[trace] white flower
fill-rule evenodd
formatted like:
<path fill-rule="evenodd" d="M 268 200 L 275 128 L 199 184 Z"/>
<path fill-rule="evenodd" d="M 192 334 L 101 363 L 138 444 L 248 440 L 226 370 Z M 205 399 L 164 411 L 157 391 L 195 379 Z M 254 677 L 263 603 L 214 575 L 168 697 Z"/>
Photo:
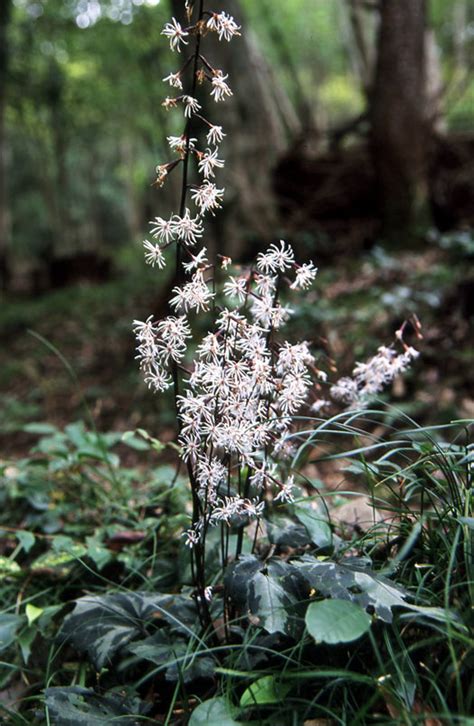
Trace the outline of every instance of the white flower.
<path fill-rule="evenodd" d="M 215 177 L 214 168 L 223 168 L 225 161 L 217 158 L 218 151 L 216 147 L 211 153 L 210 149 L 206 149 L 206 152 L 202 156 L 198 164 L 198 169 L 201 174 L 202 172 L 204 176 L 207 180 L 210 176 Z"/>
<path fill-rule="evenodd" d="M 275 244 L 270 245 L 265 253 L 260 253 L 257 257 L 257 268 L 266 273 L 279 271 L 283 272 L 294 265 L 294 253 L 292 248 L 284 241 L 280 239 L 280 248 Z"/>
<path fill-rule="evenodd" d="M 215 295 L 210 291 L 202 277 L 202 273 L 198 270 L 193 277 L 193 279 L 182 287 L 174 287 L 172 291 L 176 295 L 169 301 L 171 306 L 178 310 L 182 310 L 187 311 L 193 309 L 197 312 L 201 310 L 205 311 L 209 309 L 209 304 Z"/>
<path fill-rule="evenodd" d="M 277 276 L 259 275 L 257 274 L 254 279 L 255 283 L 255 288 L 257 293 L 265 297 L 274 292 L 276 288 Z"/>
<path fill-rule="evenodd" d="M 264 296 L 263 298 L 252 299 L 251 313 L 256 322 L 260 324 L 266 328 L 271 327 L 278 329 L 287 321 L 293 311 L 291 308 L 279 304 L 273 305 L 273 299 L 269 296 Z"/>
<path fill-rule="evenodd" d="M 240 26 L 237 25 L 232 16 L 228 15 L 224 12 L 219 13 L 213 13 L 209 20 L 207 22 L 207 27 L 211 30 L 216 31 L 220 40 L 224 39 L 230 41 L 234 35 L 239 35 Z"/>
<path fill-rule="evenodd" d="M 301 341 L 300 343 L 292 345 L 285 341 L 279 351 L 276 366 L 276 370 L 279 375 L 290 373 L 306 371 L 307 366 L 314 364 L 314 356 L 310 353 L 307 341 Z"/>
<path fill-rule="evenodd" d="M 139 341 L 148 342 L 153 342 L 156 333 L 156 329 L 155 325 L 153 321 L 153 315 L 150 315 L 145 322 L 140 321 L 136 320 L 133 321 L 133 329 L 136 336 Z"/>
<path fill-rule="evenodd" d="M 179 22 L 173 17 L 170 23 L 166 23 L 163 29 L 161 34 L 162 34 L 169 38 L 171 50 L 176 50 L 180 53 L 180 43 L 187 45 L 187 41 L 184 39 L 190 34 L 183 30 Z"/>
<path fill-rule="evenodd" d="M 298 267 L 296 271 L 296 277 L 294 281 L 290 286 L 291 289 L 306 289 L 310 287 L 316 276 L 319 269 L 315 267 L 311 261 Z"/>
<path fill-rule="evenodd" d="M 283 306 L 278 304 L 271 309 L 270 323 L 273 328 L 278 329 L 288 321 L 294 311 L 288 306 Z"/>
<path fill-rule="evenodd" d="M 205 335 L 197 349 L 197 353 L 198 357 L 208 360 L 217 358 L 223 354 L 223 346 L 219 339 L 215 333 L 211 332 Z"/>
<path fill-rule="evenodd" d="M 381 346 L 378 350 L 377 354 L 367 361 L 367 363 L 357 363 L 352 374 L 355 382 L 358 387 L 360 397 L 365 398 L 375 395 L 382 391 L 383 387 L 391 382 L 394 378 L 407 370 L 413 358 L 418 357 L 418 351 L 412 348 L 407 347 L 404 353 L 398 354 L 393 348 L 389 347 Z"/>
<path fill-rule="evenodd" d="M 187 146 L 189 151 L 194 151 L 195 147 L 196 138 L 190 138 L 187 144 L 187 138 L 184 134 L 180 136 L 168 136 L 167 138 L 170 148 L 176 151 L 181 155 L 185 155 Z"/>
<path fill-rule="evenodd" d="M 187 263 L 182 263 L 183 268 L 187 274 L 196 269 L 200 268 L 199 267 L 207 265 L 208 261 L 206 257 L 206 247 L 203 247 L 196 256 L 191 254 L 191 261 Z"/>
<path fill-rule="evenodd" d="M 198 238 L 202 237 L 203 233 L 203 226 L 198 216 L 192 218 L 190 214 L 190 210 L 186 209 L 183 218 L 176 215 L 173 217 L 172 228 L 173 232 L 180 241 L 187 245 L 192 245 L 196 243 Z"/>
<path fill-rule="evenodd" d="M 168 389 L 172 384 L 171 376 L 162 368 L 158 364 L 154 363 L 148 372 L 148 374 L 145 378 L 145 383 L 156 392 L 162 392 Z"/>
<path fill-rule="evenodd" d="M 254 473 L 250 478 L 250 483 L 258 489 L 263 489 L 267 485 L 269 481 L 273 479 L 276 471 L 276 465 L 274 464 L 269 467 L 267 463 L 264 461 L 260 469 L 256 469 Z"/>
<path fill-rule="evenodd" d="M 258 499 L 246 499 L 238 497 L 225 497 L 219 502 L 220 506 L 215 507 L 212 512 L 211 519 L 212 523 L 224 521 L 223 522 L 229 523 L 232 517 L 237 516 L 258 517 L 262 514 L 265 504 L 264 502 L 259 502 Z"/>
<path fill-rule="evenodd" d="M 282 485 L 280 491 L 275 497 L 275 501 L 288 502 L 293 502 L 294 500 L 293 490 L 295 487 L 294 476 L 289 476 L 285 484 Z"/>
<path fill-rule="evenodd" d="M 191 338 L 191 331 L 188 322 L 184 316 L 177 317 L 169 316 L 158 322 L 156 327 L 157 331 L 161 337 L 161 342 L 158 343 L 158 347 L 165 349 L 172 358 L 177 361 L 182 358 L 186 350 L 186 339 Z"/>
<path fill-rule="evenodd" d="M 164 110 L 169 110 L 176 107 L 178 102 L 178 99 L 173 97 L 166 97 L 164 101 L 163 101 L 161 105 L 166 109 Z"/>
<path fill-rule="evenodd" d="M 346 404 L 351 404 L 356 402 L 359 397 L 358 387 L 356 382 L 351 377 L 343 377 L 336 382 L 336 384 L 332 385 L 330 389 L 330 394 L 335 400 L 340 401 Z"/>
<path fill-rule="evenodd" d="M 223 287 L 224 294 L 230 297 L 237 298 L 240 304 L 244 302 L 248 293 L 248 282 L 247 278 L 243 277 L 238 278 L 230 277 L 228 282 L 225 283 Z"/>
<path fill-rule="evenodd" d="M 185 538 L 185 545 L 192 549 L 195 545 L 199 543 L 200 539 L 200 534 L 193 529 L 188 529 L 190 530 L 185 531 L 181 536 Z"/>
<path fill-rule="evenodd" d="M 324 410 L 326 408 L 330 405 L 329 401 L 325 399 L 318 399 L 312 404 L 310 408 L 312 413 L 317 414 Z"/>
<path fill-rule="evenodd" d="M 151 232 L 152 236 L 156 238 L 161 242 L 167 244 L 173 241 L 175 237 L 173 218 L 166 220 L 160 217 L 156 217 L 154 221 L 149 223 L 152 225 Z"/>
<path fill-rule="evenodd" d="M 224 75 L 221 70 L 217 70 L 212 79 L 212 87 L 211 96 L 213 96 L 215 101 L 218 102 L 225 99 L 225 97 L 233 95 L 231 90 L 227 83 L 225 82 L 229 75 Z"/>
<path fill-rule="evenodd" d="M 283 386 L 278 395 L 277 402 L 277 406 L 282 413 L 292 415 L 299 409 L 306 400 L 307 394 L 311 381 L 308 376 L 303 373 L 297 374 L 290 374 L 285 377 Z"/>
<path fill-rule="evenodd" d="M 202 213 L 216 209 L 221 207 L 221 203 L 225 190 L 224 188 L 218 190 L 217 186 L 206 179 L 201 186 L 198 187 L 191 192 L 192 198 L 196 205 L 200 208 Z"/>
<path fill-rule="evenodd" d="M 210 144 L 217 145 L 223 141 L 223 138 L 227 135 L 223 131 L 221 126 L 215 125 L 211 125 L 206 137 L 207 139 L 207 143 Z"/>
<path fill-rule="evenodd" d="M 163 269 L 166 265 L 165 258 L 161 249 L 158 244 L 151 244 L 148 240 L 144 240 L 143 245 L 146 251 L 145 256 L 145 262 L 153 267 L 156 265 L 159 269 Z"/>
<path fill-rule="evenodd" d="M 167 77 L 163 78 L 163 82 L 167 82 L 171 85 L 170 86 L 178 89 L 181 90 L 183 89 L 183 85 L 181 79 L 180 72 L 176 72 L 178 73 L 170 73 Z"/>
<path fill-rule="evenodd" d="M 185 106 L 184 116 L 187 118 L 191 118 L 192 114 L 198 112 L 201 108 L 201 106 L 197 100 L 191 96 L 187 95 L 182 95 L 181 99 Z"/>

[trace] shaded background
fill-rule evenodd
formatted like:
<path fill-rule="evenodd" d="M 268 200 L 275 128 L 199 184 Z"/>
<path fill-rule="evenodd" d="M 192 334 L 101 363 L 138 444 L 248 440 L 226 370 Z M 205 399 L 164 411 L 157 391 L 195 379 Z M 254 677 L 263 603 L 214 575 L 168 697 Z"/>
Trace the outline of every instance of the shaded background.
<path fill-rule="evenodd" d="M 402 319 L 416 312 L 426 329 L 422 361 L 411 380 L 395 387 L 390 396 L 410 414 L 442 420 L 474 414 L 472 329 L 474 298 L 474 82 L 472 76 L 474 36 L 474 3 L 470 0 L 278 0 L 219 0 L 212 9 L 229 11 L 243 26 L 243 36 L 226 45 L 206 40 L 209 57 L 228 74 L 235 97 L 210 109 L 211 118 L 226 128 L 225 167 L 217 182 L 227 188 L 224 209 L 207 226 L 207 244 L 244 261 L 270 241 L 284 236 L 295 244 L 299 258 L 311 257 L 322 270 L 316 288 L 301 305 L 293 333 L 301 332 L 338 360 L 340 372 L 390 338 Z M 127 428 L 137 425 L 154 428 L 168 425 L 167 405 L 147 392 L 134 365 L 131 320 L 160 312 L 166 299 L 167 277 L 145 268 L 140 247 L 151 219 L 175 209 L 179 179 L 172 176 L 163 189 L 153 187 L 154 167 L 170 158 L 165 135 L 182 132 L 181 113 L 165 112 L 160 103 L 170 90 L 161 79 L 180 64 L 160 32 L 171 13 L 180 18 L 182 0 L 2 0 L 0 7 L 0 267 L 2 294 L 0 317 L 0 427 L 8 453 L 29 441 L 21 430 L 26 421 L 46 419 L 61 424 L 81 415 L 86 400 L 100 426 Z"/>

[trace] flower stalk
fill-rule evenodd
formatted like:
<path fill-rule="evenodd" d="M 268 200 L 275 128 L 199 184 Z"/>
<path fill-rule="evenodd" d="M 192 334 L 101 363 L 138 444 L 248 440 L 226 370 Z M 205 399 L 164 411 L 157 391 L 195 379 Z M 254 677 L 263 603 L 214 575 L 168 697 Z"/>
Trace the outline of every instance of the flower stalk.
<path fill-rule="evenodd" d="M 184 538 L 190 550 L 193 583 L 203 630 L 213 630 L 209 605 L 210 591 L 206 576 L 206 541 L 212 529 L 220 528 L 221 569 L 225 569 L 230 559 L 230 533 L 237 533 L 234 556 L 239 557 L 243 551 L 246 525 L 254 521 L 253 551 L 267 499 L 278 505 L 293 501 L 295 484 L 288 462 L 294 451 L 289 437 L 297 415 L 311 397 L 319 411 L 328 403 L 319 394 L 326 375 L 319 367 L 307 341 L 291 343 L 280 334 L 293 312 L 285 300 L 295 291 L 308 289 L 318 274 L 313 262 L 297 263 L 292 246 L 282 239 L 258 254 L 254 264 L 248 270 L 233 264 L 229 257 L 218 255 L 213 265 L 208 261 L 206 247 L 197 248 L 203 238 L 205 216 L 219 209 L 225 190 L 217 187 L 213 180 L 225 163 L 219 156 L 219 145 L 226 136 L 221 126 L 201 115 L 202 104 L 196 96 L 199 89 L 208 90 L 209 96 L 217 105 L 233 96 L 223 69 L 216 69 L 202 53 L 203 35 L 214 32 L 223 43 L 240 34 L 240 27 L 229 14 L 206 11 L 202 0 L 188 11 L 189 26 L 184 29 L 174 17 L 162 30 L 176 54 L 188 49 L 194 36 L 194 47 L 180 71 L 172 72 L 163 80 L 182 94 L 165 100 L 165 108 L 182 110 L 185 124 L 181 137 L 167 137 L 171 150 L 179 159 L 157 166 L 160 186 L 178 166 L 183 171 L 178 212 L 167 218 L 157 216 L 151 224 L 152 243 L 145 239 L 145 261 L 161 270 L 165 266 L 169 248 L 176 245 L 175 284 L 169 304 L 171 313 L 162 320 L 135 321 L 138 358 L 147 383 L 153 391 L 174 390 L 181 458 L 187 469 L 192 497 L 192 519 Z M 402 355 L 389 348 L 382 349 L 368 364 L 359 364 L 354 371 L 354 383 L 339 381 L 331 390 L 335 399 L 339 390 L 365 393 L 364 384 L 377 370 L 379 383 L 384 384 L 391 380 L 391 371 L 403 371 L 417 352 L 405 345 Z M 198 338 L 194 331 L 196 316 L 209 318 L 208 332 Z M 194 359 L 188 369 L 184 364 L 190 339 L 196 341 Z M 193 160 L 201 183 L 190 185 L 189 179 Z M 225 628 L 228 633 L 228 603 L 224 592 L 223 605 Z M 205 128 L 207 147 L 201 150 L 198 139 Z M 226 281 L 219 284 L 217 259 Z M 186 73 L 192 73 L 188 89 L 183 81 Z M 188 208 L 188 191 L 197 211 Z"/>

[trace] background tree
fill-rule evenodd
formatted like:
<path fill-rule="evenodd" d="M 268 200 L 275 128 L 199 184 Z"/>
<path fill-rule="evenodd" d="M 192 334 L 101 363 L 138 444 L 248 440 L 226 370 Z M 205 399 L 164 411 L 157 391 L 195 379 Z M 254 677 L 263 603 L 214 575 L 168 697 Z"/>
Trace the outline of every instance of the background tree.
<path fill-rule="evenodd" d="M 9 234 L 9 208 L 7 200 L 6 169 L 6 156 L 7 152 L 6 145 L 6 125 L 5 121 L 6 109 L 8 66 L 9 56 L 8 29 L 10 21 L 12 6 L 11 0 L 3 0 L 0 4 L 0 289 L 5 286 L 8 273 L 7 264 L 7 254 Z"/>
<path fill-rule="evenodd" d="M 371 109 L 373 156 L 378 180 L 380 208 L 384 237 L 398 244 L 409 244 L 428 227 L 430 220 L 428 186 L 428 158 L 430 138 L 430 124 L 427 115 L 425 48 L 426 14 L 426 0 L 384 0 L 380 7 L 381 14 L 378 41 L 377 62 Z"/>

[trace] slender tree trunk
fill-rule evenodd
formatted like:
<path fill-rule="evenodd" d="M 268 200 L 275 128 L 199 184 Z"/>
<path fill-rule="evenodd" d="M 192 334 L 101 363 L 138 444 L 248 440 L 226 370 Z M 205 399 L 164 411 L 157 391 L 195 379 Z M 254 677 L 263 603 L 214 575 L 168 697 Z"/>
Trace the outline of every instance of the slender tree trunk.
<path fill-rule="evenodd" d="M 429 224 L 429 206 L 427 169 L 430 138 L 426 107 L 425 44 L 426 9 L 424 0 L 384 0 L 381 4 L 381 17 L 378 42 L 378 54 L 375 81 L 372 100 L 372 137 L 374 158 L 380 195 L 380 208 L 384 238 L 398 245 L 410 245 L 425 232 Z"/>
<path fill-rule="evenodd" d="M 6 164 L 7 144 L 5 122 L 6 100 L 6 86 L 9 56 L 7 32 L 11 16 L 12 4 L 11 0 L 0 0 L 0 7 L 0 290 L 6 288 L 8 281 L 8 262 L 7 258 L 9 242 L 9 208 L 7 195 Z"/>
<path fill-rule="evenodd" d="M 453 33 L 454 55 L 454 60 L 457 74 L 463 73 L 467 66 L 466 40 L 468 36 L 468 13 L 467 0 L 456 0 L 453 9 Z"/>

